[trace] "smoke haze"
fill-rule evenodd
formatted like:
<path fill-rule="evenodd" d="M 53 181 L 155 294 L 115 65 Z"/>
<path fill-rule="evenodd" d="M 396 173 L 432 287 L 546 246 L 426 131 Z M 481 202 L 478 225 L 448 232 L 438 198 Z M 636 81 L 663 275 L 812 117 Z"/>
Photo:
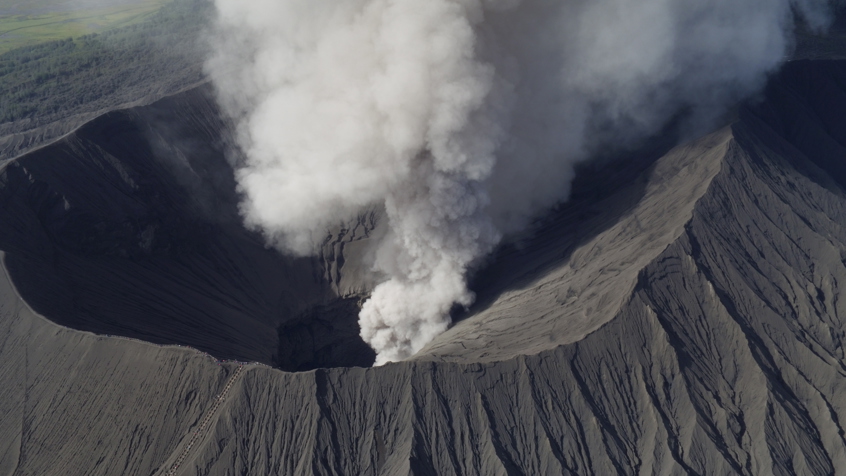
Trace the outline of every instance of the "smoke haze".
<path fill-rule="evenodd" d="M 451 306 L 473 303 L 464 278 L 469 267 L 492 250 L 503 236 L 519 230 L 538 214 L 567 197 L 575 165 L 603 143 L 621 146 L 659 131 L 678 111 L 686 110 L 690 127 L 707 125 L 738 100 L 756 92 L 790 51 L 796 14 L 813 29 L 824 29 L 830 21 L 830 4 L 823 0 L 418 0 L 214 0 L 218 11 L 213 55 L 206 64 L 225 110 L 237 120 L 243 160 L 236 175 L 245 199 L 241 209 L 248 225 L 260 230 L 280 249 L 299 254 L 311 254 L 328 229 L 372 204 L 385 207 L 390 231 L 380 240 L 373 268 L 385 277 L 360 312 L 361 336 L 377 351 L 377 364 L 408 358 L 448 327 Z"/>

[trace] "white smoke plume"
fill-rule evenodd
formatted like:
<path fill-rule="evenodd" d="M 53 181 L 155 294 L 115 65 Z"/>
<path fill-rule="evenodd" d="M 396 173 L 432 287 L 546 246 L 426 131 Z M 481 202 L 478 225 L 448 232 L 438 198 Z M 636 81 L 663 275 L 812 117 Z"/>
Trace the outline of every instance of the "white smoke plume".
<path fill-rule="evenodd" d="M 448 326 L 451 306 L 473 302 L 464 277 L 472 263 L 491 251 L 502 236 L 520 229 L 534 216 L 568 196 L 574 166 L 605 140 L 620 144 L 655 133 L 683 108 L 699 123 L 717 117 L 730 104 L 757 91 L 790 51 L 795 17 L 800 16 L 811 28 L 825 29 L 831 15 L 827 0 L 430 0 L 215 0 L 218 14 L 213 55 L 206 65 L 224 107 L 239 123 L 240 145 L 246 159 L 236 174 L 245 199 L 242 210 L 248 224 L 263 231 L 279 248 L 304 255 L 312 252 L 329 227 L 376 203 L 385 207 L 391 231 L 381 240 L 374 268 L 385 275 L 360 313 L 361 335 L 377 352 L 377 364 L 408 358 Z"/>

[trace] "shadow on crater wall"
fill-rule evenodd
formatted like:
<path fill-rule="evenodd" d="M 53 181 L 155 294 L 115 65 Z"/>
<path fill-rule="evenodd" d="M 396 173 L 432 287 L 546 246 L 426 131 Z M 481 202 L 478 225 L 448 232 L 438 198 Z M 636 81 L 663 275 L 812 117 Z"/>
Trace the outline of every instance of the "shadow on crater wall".
<path fill-rule="evenodd" d="M 207 88 L 199 88 L 142 108 L 113 112 L 92 121 L 65 139 L 22 157 L 0 171 L 0 243 L 10 275 L 23 298 L 40 314 L 62 325 L 91 332 L 136 338 L 159 344 L 178 344 L 194 347 L 220 358 L 262 362 L 292 371 L 331 366 L 371 365 L 372 353 L 358 336 L 357 313 L 347 301 L 339 301 L 317 259 L 287 257 L 266 247 L 262 237 L 244 229 L 240 222 L 234 176 L 224 153 L 228 133 Z"/>
<path fill-rule="evenodd" d="M 369 367 L 373 365 L 376 354 L 359 336 L 358 314 L 360 309 L 357 299 L 341 299 L 325 305 L 321 305 L 307 311 L 297 318 L 285 322 L 278 328 L 279 344 L 279 352 L 275 365 L 282 370 L 293 371 L 305 371 L 321 368 L 348 366 Z"/>

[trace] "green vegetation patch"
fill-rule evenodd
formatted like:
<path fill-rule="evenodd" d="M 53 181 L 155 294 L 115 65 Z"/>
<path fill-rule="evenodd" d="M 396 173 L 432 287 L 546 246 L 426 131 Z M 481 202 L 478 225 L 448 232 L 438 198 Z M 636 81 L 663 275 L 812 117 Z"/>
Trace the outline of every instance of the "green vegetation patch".
<path fill-rule="evenodd" d="M 62 11 L 57 5 L 54 9 L 48 4 L 35 3 L 29 10 L 15 9 L 0 10 L 0 13 L 11 13 L 6 15 L 0 14 L 0 54 L 16 48 L 71 37 L 76 37 L 138 23 L 148 19 L 170 0 L 134 0 L 134 2 L 111 6 L 92 4 L 88 7 L 73 11 Z"/>
<path fill-rule="evenodd" d="M 173 0 L 141 22 L 108 31 L 18 48 L 0 55 L 0 125 L 28 119 L 30 126 L 48 122 L 82 111 L 95 111 L 121 101 L 137 99 L 138 91 L 201 79 L 203 55 L 199 52 L 198 39 L 211 12 L 211 4 L 206 0 Z"/>

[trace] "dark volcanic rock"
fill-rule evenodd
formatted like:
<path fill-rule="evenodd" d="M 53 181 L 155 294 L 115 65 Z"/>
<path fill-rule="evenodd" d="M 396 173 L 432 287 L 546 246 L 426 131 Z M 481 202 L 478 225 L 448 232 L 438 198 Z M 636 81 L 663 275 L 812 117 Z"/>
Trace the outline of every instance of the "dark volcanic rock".
<path fill-rule="evenodd" d="M 639 177 L 610 196 L 598 196 L 549 219 L 538 235 L 504 252 L 475 281 L 491 288 L 480 306 L 412 360 L 376 368 L 336 368 L 290 373 L 262 366 L 216 366 L 202 354 L 62 329 L 29 311 L 6 279 L 0 279 L 0 432 L 0 474 L 161 474 L 180 461 L 176 474 L 479 475 L 554 474 L 838 474 L 846 471 L 846 306 L 840 284 L 846 282 L 846 192 L 841 168 L 846 140 L 846 90 L 846 70 L 841 63 L 796 62 L 772 82 L 764 101 L 744 109 L 735 124 L 662 155 Z M 86 242 L 71 253 L 50 238 L 50 226 L 62 226 L 64 188 L 43 185 L 22 161 L 10 206 L 25 202 L 31 213 L 2 212 L 11 229 L 41 227 L 28 244 L 4 238 L 10 269 L 16 252 L 49 274 L 89 251 L 127 264 L 138 258 Z M 353 302 L 330 299 L 291 313 L 285 338 L 293 348 L 336 325 L 325 316 L 353 311 Z M 344 274 L 329 246 L 321 256 L 337 266 L 320 265 L 313 282 L 341 291 Z M 126 229 L 117 225 L 103 230 L 127 244 L 141 226 L 130 220 Z M 199 307 L 217 294 L 190 296 L 180 296 Z M 56 299 L 76 299 L 78 288 L 68 286 Z M 223 325 L 231 318 L 219 313 L 205 318 Z M 222 277 L 212 281 L 227 291 L 233 284 Z M 122 322 L 123 315 L 103 312 L 100 316 Z"/>
<path fill-rule="evenodd" d="M 277 368 L 288 371 L 303 371 L 324 368 L 350 366 L 368 367 L 373 365 L 376 354 L 359 336 L 358 316 L 360 309 L 359 300 L 354 298 L 336 300 L 327 304 L 317 306 L 303 313 L 296 318 L 288 320 L 278 328 L 279 348 L 275 364 Z"/>
<path fill-rule="evenodd" d="M 144 339 L 152 342 L 190 345 L 221 357 L 280 364 L 284 369 L 310 365 L 299 356 L 296 365 L 288 363 L 278 352 L 288 353 L 278 341 L 276 329 L 315 306 L 331 302 L 337 294 L 332 282 L 323 278 L 323 264 L 314 259 L 290 259 L 265 246 L 263 238 L 243 229 L 237 209 L 238 199 L 232 171 L 224 155 L 227 129 L 205 87 L 148 106 L 105 114 L 64 139 L 8 164 L 0 176 L 0 248 L 6 252 L 6 263 L 17 288 L 34 309 L 58 323 L 82 330 Z M 348 362 L 341 349 L 335 348 L 325 365 L 368 365 L 357 350 Z M 330 339 L 360 339 L 354 318 Z M 328 344 L 317 341 L 309 352 L 317 359 Z"/>

